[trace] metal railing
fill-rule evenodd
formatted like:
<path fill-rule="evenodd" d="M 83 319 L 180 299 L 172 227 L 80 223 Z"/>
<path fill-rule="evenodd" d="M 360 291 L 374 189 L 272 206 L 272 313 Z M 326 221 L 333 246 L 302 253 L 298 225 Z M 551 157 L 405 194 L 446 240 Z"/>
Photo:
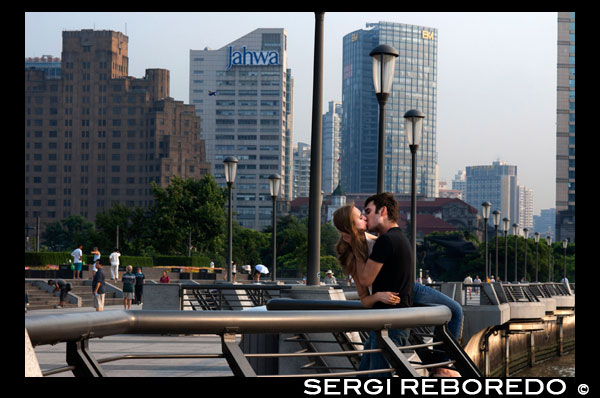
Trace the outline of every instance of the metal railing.
<path fill-rule="evenodd" d="M 235 310 L 240 310 L 252 307 L 266 305 L 268 300 L 281 297 L 281 291 L 291 289 L 292 285 L 248 284 L 209 284 L 205 285 L 189 284 L 180 284 L 181 308 L 185 310 L 204 311 Z"/>
<path fill-rule="evenodd" d="M 452 337 L 447 333 L 446 324 L 452 315 L 446 306 L 429 306 L 398 309 L 370 310 L 290 310 L 257 312 L 239 311 L 212 311 L 199 313 L 194 311 L 154 311 L 148 310 L 95 312 L 70 314 L 31 316 L 26 318 L 25 325 L 33 346 L 66 342 L 66 360 L 68 366 L 43 372 L 45 376 L 59 372 L 71 370 L 75 376 L 107 376 L 99 364 L 120 359 L 145 358 L 225 358 L 235 376 L 258 376 L 247 359 L 256 356 L 273 355 L 281 358 L 305 355 L 310 357 L 362 355 L 366 350 L 344 350 L 337 352 L 314 352 L 287 354 L 276 353 L 268 354 L 244 354 L 236 341 L 236 334 L 257 333 L 339 333 L 357 331 L 376 331 L 379 347 L 391 366 L 390 370 L 401 376 L 418 377 L 417 369 L 452 364 L 463 376 L 472 377 L 481 376 L 480 372 Z M 215 334 L 221 337 L 222 353 L 199 355 L 124 355 L 96 360 L 88 347 L 88 340 L 116 334 Z M 421 345 L 397 347 L 387 334 L 390 329 L 403 329 L 437 325 L 435 346 L 440 346 L 451 360 L 436 364 L 410 364 L 402 350 L 429 349 Z M 370 371 L 332 372 L 326 371 L 313 375 L 301 374 L 284 376 L 344 376 L 382 372 L 382 370 Z"/>

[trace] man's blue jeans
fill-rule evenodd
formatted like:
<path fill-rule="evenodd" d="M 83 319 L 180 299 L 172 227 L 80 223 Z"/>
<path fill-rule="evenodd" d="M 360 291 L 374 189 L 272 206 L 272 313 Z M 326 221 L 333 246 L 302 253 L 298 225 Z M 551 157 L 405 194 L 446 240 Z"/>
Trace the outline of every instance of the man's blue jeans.
<path fill-rule="evenodd" d="M 462 307 L 459 303 L 437 290 L 415 282 L 413 289 L 413 304 L 438 304 L 447 306 L 450 310 L 452 314 L 452 318 L 448 324 L 448 330 L 457 341 L 459 339 L 462 323 L 463 312 Z"/>
<path fill-rule="evenodd" d="M 459 303 L 437 290 L 415 282 L 413 289 L 413 304 L 438 304 L 447 306 L 452 313 L 452 317 L 448 325 L 449 332 L 458 340 L 462 324 L 462 318 L 463 314 L 462 307 Z M 384 369 L 391 367 L 382 353 L 367 353 L 362 356 L 358 370 Z M 390 329 L 388 335 L 398 346 L 408 345 L 408 332 L 403 329 Z M 374 349 L 378 348 L 375 331 L 371 331 L 369 337 L 365 342 L 364 349 Z M 391 372 L 368 375 L 370 377 L 392 377 Z"/>

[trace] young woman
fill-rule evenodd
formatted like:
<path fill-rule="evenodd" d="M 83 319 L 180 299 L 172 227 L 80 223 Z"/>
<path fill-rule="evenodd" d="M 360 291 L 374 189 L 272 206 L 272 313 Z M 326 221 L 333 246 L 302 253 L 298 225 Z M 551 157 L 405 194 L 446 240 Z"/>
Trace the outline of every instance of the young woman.
<path fill-rule="evenodd" d="M 333 223 L 342 236 L 336 244 L 336 251 L 340 262 L 346 274 L 353 278 L 362 304 L 366 307 L 371 308 L 375 302 L 379 301 L 388 304 L 396 305 L 398 298 L 397 292 L 381 292 L 371 295 L 368 287 L 361 284 L 357 271 L 357 264 L 366 262 L 377 237 L 366 232 L 366 221 L 360 210 L 352 205 L 346 205 L 336 210 L 333 215 Z M 453 314 L 448 326 L 449 332 L 458 340 L 462 323 L 462 308 L 459 303 L 440 292 L 415 282 L 413 289 L 413 304 L 439 304 L 447 306 Z M 434 373 L 440 375 L 455 375 L 453 371 L 441 368 Z"/>

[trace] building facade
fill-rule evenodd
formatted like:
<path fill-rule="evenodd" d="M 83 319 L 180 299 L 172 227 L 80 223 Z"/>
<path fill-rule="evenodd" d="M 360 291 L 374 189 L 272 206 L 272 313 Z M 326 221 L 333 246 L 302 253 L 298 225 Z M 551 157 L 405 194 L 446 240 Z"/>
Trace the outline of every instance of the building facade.
<path fill-rule="evenodd" d="M 293 161 L 293 199 L 300 197 L 309 197 L 310 185 L 310 171 L 311 149 L 310 145 L 300 142 L 294 144 Z"/>
<path fill-rule="evenodd" d="M 575 12 L 558 12 L 557 91 L 557 125 L 556 140 L 557 144 L 556 165 L 556 241 L 567 239 L 571 242 L 575 242 Z"/>
<path fill-rule="evenodd" d="M 61 62 L 60 58 L 49 55 L 44 55 L 41 57 L 27 57 L 25 60 L 25 70 L 43 70 L 45 73 L 47 79 L 60 79 L 61 75 Z"/>
<path fill-rule="evenodd" d="M 212 164 L 211 171 L 221 186 L 226 186 L 223 160 L 229 156 L 236 156 L 239 160 L 233 195 L 233 209 L 237 214 L 236 220 L 244 227 L 260 230 L 272 223 L 272 207 L 268 177 L 276 172 L 282 179 L 280 201 L 290 201 L 292 197 L 291 155 L 293 106 L 291 71 L 286 68 L 287 50 L 287 34 L 284 29 L 276 28 L 257 29 L 219 49 L 190 50 L 190 103 L 196 106 L 196 114 L 202 119 L 202 135 L 206 142 L 207 157 Z"/>
<path fill-rule="evenodd" d="M 107 210 L 116 202 L 131 207 L 149 207 L 154 202 L 150 182 L 166 187 L 173 175 L 195 178 L 200 178 L 210 170 L 205 160 L 204 143 L 200 136 L 200 120 L 195 114 L 193 107 L 169 97 L 169 71 L 162 69 L 147 69 L 144 78 L 128 77 L 128 37 L 119 32 L 109 31 L 62 31 L 63 42 L 61 79 L 48 79 L 43 70 L 25 70 L 25 221 L 28 226 L 34 225 L 38 216 L 42 223 L 59 221 L 71 215 L 80 215 L 93 222 L 97 213 Z"/>
<path fill-rule="evenodd" d="M 411 109 L 421 110 L 426 116 L 423 122 L 422 140 L 417 153 L 417 193 L 432 198 L 437 188 L 436 175 L 437 153 L 436 141 L 437 121 L 437 59 L 438 31 L 434 28 L 390 22 L 367 23 L 367 28 L 349 33 L 343 39 L 343 59 L 342 96 L 343 110 L 341 148 L 341 183 L 345 192 L 376 192 L 379 105 L 374 91 L 371 50 L 381 44 L 390 45 L 400 52 L 396 62 L 392 91 L 385 108 L 385 190 L 390 192 L 411 193 L 412 159 L 406 136 L 404 114 Z"/>
<path fill-rule="evenodd" d="M 533 231 L 534 224 L 533 222 L 534 204 L 534 194 L 533 189 L 523 186 L 518 186 L 519 196 L 518 202 L 519 200 L 518 223 L 521 231 L 525 228 L 527 228 L 530 236 L 536 231 Z"/>
<path fill-rule="evenodd" d="M 501 219 L 508 217 L 511 221 L 511 225 L 518 222 L 518 211 L 519 197 L 517 173 L 517 166 L 508 165 L 503 162 L 497 161 L 491 165 L 473 166 L 466 166 L 466 196 L 465 201 L 475 208 L 481 214 L 482 208 L 481 204 L 487 201 L 491 203 L 489 225 L 493 225 L 493 221 L 491 215 L 493 211 L 497 210 L 501 211 Z"/>
<path fill-rule="evenodd" d="M 330 101 L 328 111 L 322 118 L 322 189 L 326 195 L 333 192 L 340 182 L 340 151 L 341 139 L 340 141 L 342 110 L 342 103 L 335 101 Z"/>

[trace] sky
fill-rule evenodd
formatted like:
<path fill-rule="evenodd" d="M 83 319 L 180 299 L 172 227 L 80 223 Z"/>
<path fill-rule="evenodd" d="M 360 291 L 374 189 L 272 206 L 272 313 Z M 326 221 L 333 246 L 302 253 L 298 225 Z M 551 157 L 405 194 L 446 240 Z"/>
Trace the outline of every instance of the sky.
<path fill-rule="evenodd" d="M 555 208 L 556 143 L 557 13 L 450 13 L 330 12 L 324 17 L 323 113 L 327 111 L 328 101 L 342 100 L 342 37 L 349 33 L 366 27 L 367 23 L 385 21 L 418 25 L 438 29 L 438 66 L 437 143 L 440 180 L 446 180 L 449 188 L 456 173 L 467 166 L 489 165 L 498 160 L 517 166 L 519 183 L 534 190 L 534 214 L 539 214 L 541 209 Z M 287 67 L 291 68 L 294 81 L 294 142 L 311 143 L 312 95 L 315 17 L 312 12 L 236 12 L 226 13 L 116 12 L 26 12 L 25 17 L 25 57 L 48 55 L 60 57 L 62 49 L 62 31 L 88 29 L 121 31 L 129 37 L 129 75 L 141 79 L 149 68 L 170 69 L 171 97 L 189 104 L 189 50 L 218 49 L 258 28 L 285 28 L 287 32 Z"/>

